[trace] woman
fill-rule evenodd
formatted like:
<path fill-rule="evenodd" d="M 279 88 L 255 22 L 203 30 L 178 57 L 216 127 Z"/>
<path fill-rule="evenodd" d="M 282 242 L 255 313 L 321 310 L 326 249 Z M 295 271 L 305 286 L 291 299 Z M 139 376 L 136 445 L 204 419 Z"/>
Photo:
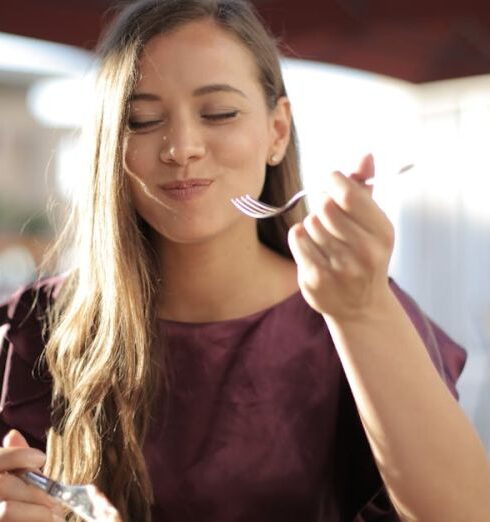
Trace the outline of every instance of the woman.
<path fill-rule="evenodd" d="M 271 203 L 281 203 L 299 187 L 294 128 L 274 44 L 247 4 L 240 0 L 139 0 L 123 10 L 102 42 L 95 125 L 87 134 L 92 139 L 91 166 L 73 216 L 75 256 L 69 273 L 18 292 L 1 311 L 5 337 L 1 428 L 22 430 L 30 444 L 47 451 L 45 473 L 67 482 L 94 482 L 116 506 L 123 520 L 211 521 L 404 520 L 490 520 L 490 473 L 485 451 L 451 393 L 464 362 L 464 352 L 445 336 L 386 275 L 393 244 L 393 229 L 363 183 L 374 175 L 373 157 L 364 157 L 356 174 L 347 177 L 338 172 L 325 177 L 327 192 L 322 205 L 307 217 L 303 207 L 275 219 L 256 222 L 238 213 L 229 200 L 245 192 Z M 15 475 L 3 474 L 3 520 L 23 520 L 19 502 L 42 520 L 50 519 L 45 498 L 34 492 L 19 494 Z M 0 455 L 0 470 L 44 465 L 14 432 Z M 29 383 L 19 390 L 19 380 Z"/>

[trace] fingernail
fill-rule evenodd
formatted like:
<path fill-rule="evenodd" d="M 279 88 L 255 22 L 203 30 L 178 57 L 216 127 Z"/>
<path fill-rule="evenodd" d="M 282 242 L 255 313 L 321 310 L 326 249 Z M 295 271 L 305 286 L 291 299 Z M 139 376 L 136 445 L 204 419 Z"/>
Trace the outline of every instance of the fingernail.
<path fill-rule="evenodd" d="M 331 173 L 331 178 L 344 178 L 347 176 L 340 171 L 336 170 Z"/>
<path fill-rule="evenodd" d="M 331 193 L 335 190 L 336 186 L 338 183 L 339 178 L 341 178 L 346 177 L 339 171 L 332 171 L 326 176 L 325 183 L 325 188 L 329 195 L 333 195 Z"/>
<path fill-rule="evenodd" d="M 3 437 L 2 441 L 2 445 L 5 446 L 8 441 L 14 436 L 17 430 L 12 429 Z"/>

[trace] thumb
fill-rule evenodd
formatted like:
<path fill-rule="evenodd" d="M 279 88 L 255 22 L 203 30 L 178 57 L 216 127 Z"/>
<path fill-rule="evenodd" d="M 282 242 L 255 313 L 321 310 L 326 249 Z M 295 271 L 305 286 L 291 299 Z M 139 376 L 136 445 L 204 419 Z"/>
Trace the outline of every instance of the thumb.
<path fill-rule="evenodd" d="M 375 177 L 375 168 L 374 159 L 372 154 L 366 154 L 361 160 L 357 169 L 355 173 L 352 173 L 349 177 L 354 180 L 365 186 L 368 191 L 372 193 L 373 188 L 372 184 L 366 184 L 367 181 Z"/>
<path fill-rule="evenodd" d="M 3 447 L 8 448 L 12 448 L 16 447 L 19 448 L 25 447 L 29 447 L 29 444 L 20 432 L 14 429 L 8 432 L 3 439 Z"/>

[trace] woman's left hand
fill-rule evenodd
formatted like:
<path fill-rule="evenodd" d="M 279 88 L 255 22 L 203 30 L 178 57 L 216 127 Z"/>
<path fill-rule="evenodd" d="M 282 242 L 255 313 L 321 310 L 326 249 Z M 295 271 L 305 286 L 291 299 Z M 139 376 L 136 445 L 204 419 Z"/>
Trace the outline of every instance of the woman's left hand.
<path fill-rule="evenodd" d="M 388 267 L 394 244 L 394 229 L 387 217 L 372 198 L 372 188 L 364 183 L 374 176 L 374 160 L 370 154 L 363 158 L 357 173 L 347 177 L 339 172 L 333 172 L 327 179 L 327 194 L 318 208 L 307 216 L 304 221 L 291 227 L 288 238 L 291 250 L 298 267 L 298 277 L 299 285 L 306 300 L 316 311 L 338 320 L 353 320 L 363 316 L 383 301 L 388 294 Z"/>

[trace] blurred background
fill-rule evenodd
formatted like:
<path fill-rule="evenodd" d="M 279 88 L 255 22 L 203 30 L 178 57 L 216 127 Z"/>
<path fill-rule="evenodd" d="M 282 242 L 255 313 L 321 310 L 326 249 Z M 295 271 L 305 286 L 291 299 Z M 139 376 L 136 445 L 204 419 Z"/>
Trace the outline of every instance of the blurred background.
<path fill-rule="evenodd" d="M 490 37 L 490 5 L 487 0 L 302 0 L 255 0 L 259 12 L 278 37 L 284 57 L 283 68 L 298 128 L 304 182 L 313 192 L 321 187 L 323 174 L 334 169 L 353 171 L 363 154 L 373 152 L 377 165 L 376 198 L 395 224 L 397 240 L 390 273 L 449 334 L 469 351 L 469 358 L 459 386 L 461 402 L 490 452 Z M 92 75 L 96 63 L 92 52 L 101 30 L 111 18 L 113 3 L 107 0 L 22 0 L 0 3 L 0 301 L 19 286 L 34 279 L 45 250 L 55 238 L 81 170 L 78 130 L 90 106 Z M 415 167 L 400 176 L 397 170 L 410 163 Z"/>

